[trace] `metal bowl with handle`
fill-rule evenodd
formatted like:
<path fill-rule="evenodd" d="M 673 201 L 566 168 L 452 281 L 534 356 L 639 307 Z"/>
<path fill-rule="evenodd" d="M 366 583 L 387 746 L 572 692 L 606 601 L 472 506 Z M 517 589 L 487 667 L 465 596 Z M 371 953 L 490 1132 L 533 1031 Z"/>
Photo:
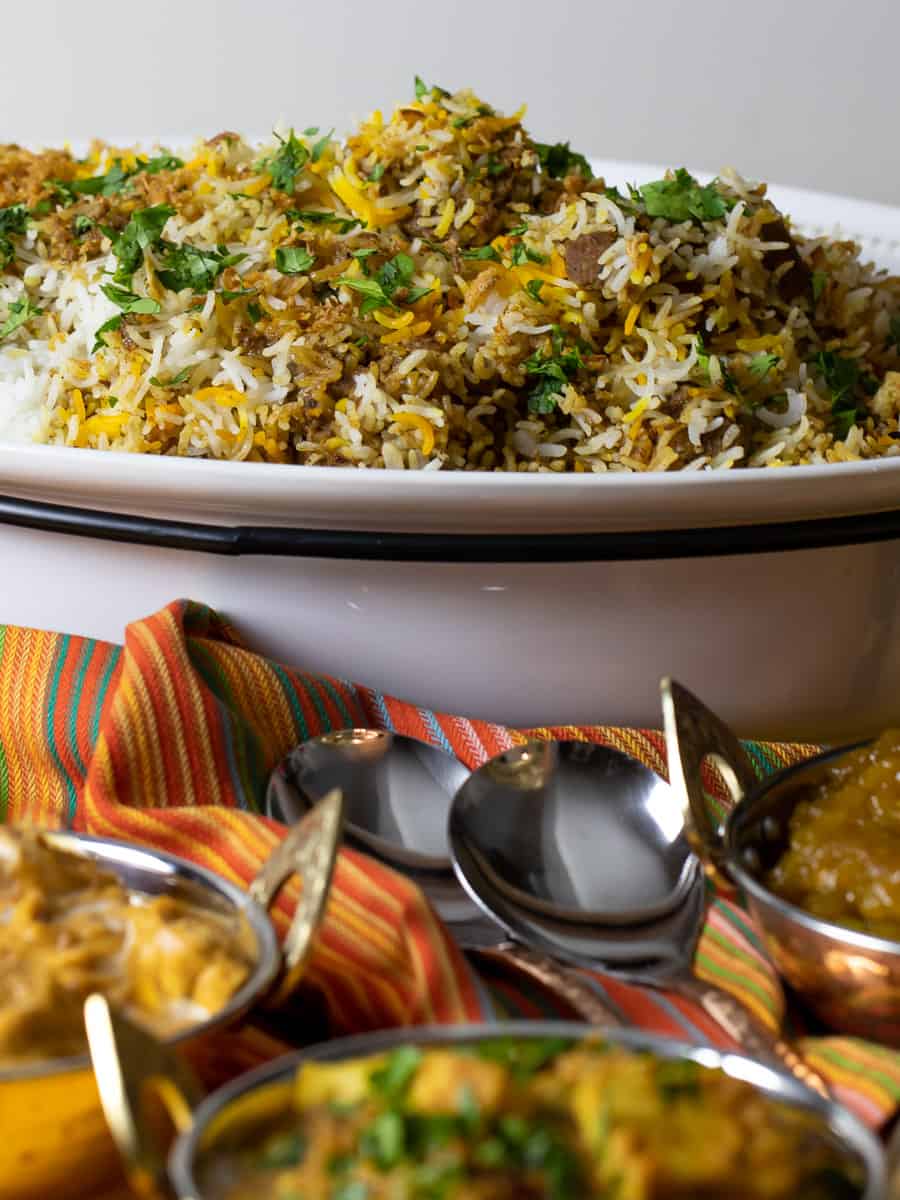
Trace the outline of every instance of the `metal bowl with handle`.
<path fill-rule="evenodd" d="M 900 1047 L 900 942 L 846 927 L 807 912 L 771 891 L 764 879 L 788 848 L 791 817 L 796 807 L 839 758 L 869 742 L 859 742 L 833 749 L 760 781 L 735 734 L 684 687 L 668 679 L 662 682 L 663 709 L 671 781 L 682 796 L 689 839 L 709 870 L 742 889 L 750 911 L 760 927 L 776 969 L 809 1006 L 830 1028 Z M 734 805 L 723 824 L 714 823 L 705 800 L 700 769 L 707 758 L 719 769 Z"/>
<path fill-rule="evenodd" d="M 515 1021 L 492 1025 L 395 1029 L 340 1039 L 291 1054 L 244 1075 L 209 1096 L 190 1112 L 190 1096 L 182 1093 L 171 1073 L 164 1081 L 171 1086 L 168 1105 L 180 1130 L 166 1161 L 152 1131 L 144 1126 L 134 1103 L 150 1073 L 165 1077 L 165 1066 L 157 1060 L 148 1071 L 143 1050 L 132 1041 L 133 1028 L 111 1013 L 105 1001 L 90 999 L 87 1006 L 90 1041 L 107 1115 L 126 1159 L 136 1168 L 145 1194 L 181 1200 L 209 1200 L 203 1179 L 214 1169 L 218 1152 L 241 1142 L 241 1131 L 252 1129 L 255 1143 L 269 1124 L 274 1128 L 290 1107 L 296 1069 L 305 1062 L 335 1062 L 378 1054 L 406 1045 L 421 1047 L 464 1047 L 498 1038 L 598 1040 L 597 1029 L 583 1023 Z M 886 1170 L 883 1152 L 875 1136 L 850 1112 L 810 1091 L 794 1079 L 746 1057 L 682 1043 L 640 1031 L 619 1029 L 603 1033 L 603 1041 L 670 1060 L 693 1062 L 747 1082 L 767 1098 L 804 1111 L 809 1117 L 810 1134 L 838 1151 L 843 1164 L 861 1179 L 861 1200 L 886 1200 Z"/>
<path fill-rule="evenodd" d="M 189 1057 L 201 1057 L 211 1035 L 236 1022 L 265 997 L 274 1001 L 295 985 L 326 900 L 341 823 L 341 796 L 335 792 L 287 835 L 266 862 L 247 891 L 193 863 L 170 854 L 121 841 L 70 832 L 45 833 L 49 844 L 66 852 L 91 859 L 114 874 L 129 890 L 149 895 L 176 895 L 203 909 L 239 916 L 250 933 L 254 964 L 250 976 L 221 1010 L 165 1039 L 164 1046 L 176 1046 Z M 0 1200 L 42 1200 L 97 1195 L 104 1181 L 119 1173 L 119 1160 L 104 1120 L 87 1051 L 79 1056 L 18 1064 L 0 1070 Z M 282 950 L 268 912 L 285 881 L 296 872 L 304 879 L 303 892 Z"/>

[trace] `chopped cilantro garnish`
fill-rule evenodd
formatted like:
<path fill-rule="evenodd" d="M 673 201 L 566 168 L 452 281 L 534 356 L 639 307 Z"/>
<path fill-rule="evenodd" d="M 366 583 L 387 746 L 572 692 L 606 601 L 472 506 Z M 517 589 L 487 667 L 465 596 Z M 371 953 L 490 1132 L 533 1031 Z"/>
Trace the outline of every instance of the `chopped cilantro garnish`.
<path fill-rule="evenodd" d="M 368 181 L 374 183 L 380 181 L 384 174 L 385 170 L 385 164 L 378 162 L 373 168 L 368 177 Z"/>
<path fill-rule="evenodd" d="M 164 154 L 145 161 L 139 161 L 138 170 L 148 174 L 156 174 L 164 171 L 175 170 L 184 166 L 184 161 L 172 154 Z"/>
<path fill-rule="evenodd" d="M 44 198 L 36 203 L 30 211 L 30 215 L 34 218 L 39 218 L 45 216 L 51 212 L 53 206 L 52 201 L 48 198 Z"/>
<path fill-rule="evenodd" d="M 217 277 L 226 267 L 234 265 L 246 257 L 245 253 L 231 254 L 223 247 L 213 250 L 202 249 L 188 244 L 177 245 L 165 241 L 163 264 L 157 271 L 159 279 L 168 290 L 179 292 L 189 288 L 195 292 L 209 291 Z"/>
<path fill-rule="evenodd" d="M 159 377 L 153 376 L 149 381 L 151 385 L 163 388 L 171 388 L 179 386 L 187 381 L 191 373 L 191 367 L 185 367 L 169 380 L 165 380 Z"/>
<path fill-rule="evenodd" d="M 370 273 L 366 260 L 372 255 L 378 253 L 377 248 L 363 248 L 351 252 L 351 257 L 356 259 L 360 262 L 363 273 L 367 277 Z"/>
<path fill-rule="evenodd" d="M 0 208 L 0 268 L 4 267 L 14 260 L 15 253 L 13 245 L 8 235 L 25 233 L 29 212 L 24 204 L 19 203 L 5 208 Z"/>
<path fill-rule="evenodd" d="M 315 261 L 315 256 L 305 247 L 279 247 L 276 251 L 275 261 L 277 269 L 284 274 L 301 274 L 307 271 Z"/>
<path fill-rule="evenodd" d="M 373 1089 L 392 1102 L 399 1101 L 405 1094 L 422 1061 L 422 1051 L 415 1046 L 405 1046 L 392 1051 L 388 1057 L 384 1066 L 372 1073 L 370 1081 Z"/>
<path fill-rule="evenodd" d="M 859 364 L 856 360 L 842 357 L 832 351 L 821 351 L 814 360 L 831 394 L 834 436 L 840 441 L 846 438 L 854 424 L 865 415 L 865 405 L 858 400 L 858 388 L 870 391 L 874 381 L 861 376 Z"/>
<path fill-rule="evenodd" d="M 439 99 L 451 95 L 448 91 L 436 85 L 427 86 L 424 82 L 417 74 L 414 79 L 415 94 L 417 99 L 421 101 L 427 96 Z"/>
<path fill-rule="evenodd" d="M 253 323 L 257 323 L 263 316 L 263 311 L 260 305 L 255 301 L 250 301 L 247 306 L 247 313 Z"/>
<path fill-rule="evenodd" d="M 552 178 L 563 178 L 575 174 L 580 174 L 585 178 L 590 179 L 593 173 L 589 161 L 582 155 L 570 149 L 569 142 L 552 144 L 534 143 L 534 148 L 543 171 Z"/>
<path fill-rule="evenodd" d="M 7 317 L 0 327 L 0 339 L 4 339 L 21 327 L 34 317 L 39 315 L 44 311 L 32 304 L 30 298 L 26 296 L 22 299 L 11 303 L 8 308 Z"/>
<path fill-rule="evenodd" d="M 334 130 L 332 129 L 315 143 L 311 150 L 311 161 L 316 164 L 321 158 L 328 145 L 333 134 Z"/>
<path fill-rule="evenodd" d="M 460 129 L 468 127 L 475 119 L 474 115 L 471 115 L 463 117 L 457 117 L 450 123 L 454 129 Z"/>
<path fill-rule="evenodd" d="M 547 413 L 553 411 L 567 384 L 584 365 L 578 349 L 566 349 L 562 335 L 558 328 L 554 328 L 552 335 L 552 351 L 546 354 L 535 353 L 523 363 L 527 374 L 539 376 L 528 395 L 528 408 L 530 412 Z"/>
<path fill-rule="evenodd" d="M 271 178 L 271 185 L 274 189 L 288 193 L 294 193 L 297 178 L 309 160 L 310 155 L 305 145 L 296 138 L 292 129 L 287 140 L 278 137 L 282 147 L 263 163 Z"/>
<path fill-rule="evenodd" d="M 103 335 L 108 332 L 117 330 L 121 327 L 123 319 L 123 314 L 118 314 L 105 322 L 97 329 L 94 342 L 91 349 L 91 354 L 96 353 L 99 348 L 107 345 L 106 339 Z"/>
<path fill-rule="evenodd" d="M 79 214 L 74 217 L 72 225 L 73 234 L 76 239 L 80 239 L 87 235 L 96 223 L 92 218 L 82 214 Z"/>
<path fill-rule="evenodd" d="M 269 1168 L 283 1168 L 299 1165 L 306 1153 L 306 1141 L 302 1134 L 298 1132 L 290 1131 L 276 1136 L 269 1141 L 260 1156 L 260 1165 Z"/>
<path fill-rule="evenodd" d="M 461 256 L 463 259 L 480 261 L 486 260 L 493 261 L 500 261 L 501 256 L 497 250 L 491 245 L 487 245 L 475 248 L 461 251 Z"/>
<path fill-rule="evenodd" d="M 161 312 L 161 305 L 155 300 L 149 297 L 143 297 L 127 289 L 113 283 L 113 284 L 102 285 L 101 289 L 104 294 L 125 313 L 132 314 L 155 314 Z"/>
<path fill-rule="evenodd" d="M 121 160 L 117 159 L 109 170 L 103 175 L 68 181 L 56 180 L 52 182 L 53 189 L 65 203 L 70 203 L 80 195 L 98 195 L 109 196 L 122 191 L 134 172 L 124 169 Z"/>
<path fill-rule="evenodd" d="M 828 276 L 827 272 L 820 270 L 816 270 L 812 272 L 812 293 L 813 305 L 817 304 L 825 288 L 827 282 Z"/>
<path fill-rule="evenodd" d="M 707 382 L 712 383 L 711 364 L 711 356 L 705 346 L 702 335 L 698 334 L 695 339 L 698 366 L 706 378 Z M 717 356 L 717 362 L 721 376 L 722 384 L 726 390 L 734 395 L 740 395 L 739 390 L 722 356 Z"/>
<path fill-rule="evenodd" d="M 144 254 L 159 243 L 163 229 L 167 221 L 174 213 L 174 209 L 169 205 L 161 204 L 137 211 L 131 215 L 128 223 L 119 234 L 114 231 L 104 230 L 113 241 L 112 249 L 118 261 L 117 269 L 114 274 L 114 280 L 118 285 L 129 287 L 134 273 L 142 263 Z"/>
<path fill-rule="evenodd" d="M 643 201 L 648 215 L 652 217 L 660 217 L 675 222 L 681 222 L 693 219 L 701 222 L 719 219 L 728 211 L 728 206 L 713 182 L 701 187 L 685 168 L 679 168 L 672 179 L 664 179 L 643 185 L 638 190 Z"/>
<path fill-rule="evenodd" d="M 285 215 L 292 221 L 313 224 L 330 224 L 335 226 L 339 234 L 344 234 L 363 224 L 359 219 L 344 218 L 335 213 L 328 211 L 305 210 L 289 209 Z"/>
<path fill-rule="evenodd" d="M 377 1167 L 382 1170 L 390 1170 L 403 1158 L 405 1147 L 405 1125 L 403 1117 L 399 1112 L 389 1110 L 378 1114 L 364 1131 L 360 1140 L 360 1152 L 365 1156 L 374 1160 Z"/>
<path fill-rule="evenodd" d="M 366 297 L 360 306 L 360 316 L 383 307 L 397 307 L 399 302 L 411 305 L 431 291 L 429 287 L 409 287 L 416 267 L 408 254 L 400 253 L 384 264 L 374 277 L 364 278 L 339 277 L 335 283 L 352 288 Z"/>
<path fill-rule="evenodd" d="M 489 176 L 495 177 L 504 173 L 508 168 L 506 164 L 500 160 L 493 154 L 489 154 L 486 165 L 486 171 Z"/>
<path fill-rule="evenodd" d="M 573 1046 L 572 1039 L 554 1037 L 521 1039 L 501 1037 L 488 1039 L 475 1045 L 474 1050 L 478 1057 L 498 1062 L 519 1079 L 526 1079 Z M 501 1121 L 501 1128 L 518 1126 L 523 1132 L 526 1124 L 523 1118 L 509 1117 Z"/>
<path fill-rule="evenodd" d="M 540 264 L 546 262 L 546 257 L 524 245 L 524 243 L 518 242 L 512 248 L 510 253 L 512 265 L 521 265 L 529 261 Z"/>
<path fill-rule="evenodd" d="M 225 303 L 230 303 L 231 301 L 249 296 L 255 296 L 258 290 L 254 288 L 240 288 L 235 290 L 222 289 L 218 294 Z"/>
<path fill-rule="evenodd" d="M 316 126 L 312 127 L 309 127 L 303 130 L 303 136 L 309 137 L 317 135 L 320 131 L 320 127 Z"/>
<path fill-rule="evenodd" d="M 521 223 L 507 231 L 507 236 L 515 237 L 520 236 L 527 232 L 528 226 L 526 222 L 521 222 Z"/>
<path fill-rule="evenodd" d="M 748 365 L 748 369 L 750 373 L 756 380 L 761 382 L 778 363 L 780 361 L 777 355 L 769 353 L 762 353 L 753 356 Z"/>
<path fill-rule="evenodd" d="M 547 302 L 540 297 L 540 292 L 546 281 L 538 279 L 531 279 L 526 285 L 526 290 L 531 297 L 540 303 L 544 304 Z"/>

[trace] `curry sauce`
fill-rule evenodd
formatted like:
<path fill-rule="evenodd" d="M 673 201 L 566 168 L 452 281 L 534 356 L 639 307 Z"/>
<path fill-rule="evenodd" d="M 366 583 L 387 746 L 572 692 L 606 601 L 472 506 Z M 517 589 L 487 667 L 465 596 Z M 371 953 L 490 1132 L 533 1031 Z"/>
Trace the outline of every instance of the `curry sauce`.
<path fill-rule="evenodd" d="M 789 848 L 768 876 L 767 883 L 776 894 L 818 917 L 885 938 L 900 940 L 900 730 L 887 730 L 873 742 L 853 751 L 830 766 L 824 779 L 796 807 L 791 819 Z"/>
<path fill-rule="evenodd" d="M 130 890 L 94 860 L 55 847 L 40 834 L 0 828 L 0 1066 L 53 1059 L 81 1053 L 86 1048 L 82 1012 L 85 997 L 97 990 L 156 1033 L 169 1034 L 202 1021 L 223 1007 L 253 971 L 252 936 L 241 919 L 200 908 L 174 895 L 147 895 Z"/>
<path fill-rule="evenodd" d="M 574 1043 L 562 1038 L 525 1039 L 503 1038 L 459 1049 L 404 1046 L 386 1054 L 332 1064 L 305 1063 L 295 1079 L 292 1110 L 277 1129 L 244 1129 L 244 1146 L 235 1145 L 234 1122 L 223 1113 L 229 1146 L 208 1142 L 200 1172 L 201 1194 L 211 1200 L 573 1200 L 687 1200 L 858 1197 L 861 1183 L 815 1128 L 809 1114 L 774 1103 L 743 1082 L 684 1059 L 671 1060 L 595 1042 Z"/>

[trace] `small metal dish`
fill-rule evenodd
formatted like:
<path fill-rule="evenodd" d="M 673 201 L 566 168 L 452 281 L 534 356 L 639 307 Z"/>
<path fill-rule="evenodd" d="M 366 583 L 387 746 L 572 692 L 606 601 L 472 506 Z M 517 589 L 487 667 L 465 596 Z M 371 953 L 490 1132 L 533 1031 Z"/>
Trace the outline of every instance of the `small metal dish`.
<path fill-rule="evenodd" d="M 900 1047 L 900 942 L 848 928 L 813 915 L 778 896 L 766 886 L 765 876 L 787 850 L 792 812 L 837 759 L 869 742 L 858 742 L 827 751 L 796 766 L 781 771 L 760 782 L 736 736 L 690 692 L 671 680 L 662 680 L 662 696 L 671 782 L 683 799 L 688 837 L 709 870 L 740 888 L 765 937 L 767 948 L 780 974 L 829 1028 Z M 721 826 L 713 823 L 704 796 L 700 769 L 707 758 L 719 769 L 735 805 Z"/>
<path fill-rule="evenodd" d="M 326 900 L 340 831 L 341 799 L 337 792 L 294 828 L 271 855 L 247 891 L 205 869 L 173 855 L 121 841 L 68 832 L 47 832 L 46 839 L 66 852 L 93 859 L 116 875 L 128 889 L 150 895 L 175 894 L 199 907 L 236 915 L 248 930 L 255 948 L 253 973 L 225 1007 L 204 1021 L 180 1031 L 160 1044 L 177 1045 L 190 1058 L 200 1059 L 211 1035 L 236 1022 L 264 998 L 274 1001 L 295 986 Z M 31 1200 L 99 1195 L 104 1182 L 117 1176 L 121 1164 L 105 1123 L 88 1051 L 78 1056 L 0 1068 L 0 1200 Z M 282 951 L 268 911 L 284 883 L 295 871 L 304 877 L 303 893 Z"/>
<path fill-rule="evenodd" d="M 520 1040 L 548 1038 L 597 1039 L 597 1029 L 582 1023 L 514 1021 L 491 1025 L 397 1029 L 339 1039 L 287 1056 L 248 1073 L 215 1092 L 179 1122 L 180 1133 L 166 1161 L 157 1154 L 154 1196 L 175 1196 L 179 1200 L 205 1200 L 204 1177 L 215 1168 L 217 1150 L 240 1143 L 252 1127 L 254 1133 L 277 1121 L 290 1103 L 294 1073 L 304 1061 L 336 1061 L 380 1053 L 403 1045 L 459 1047 L 506 1036 Z M 772 1100 L 804 1110 L 810 1115 L 810 1136 L 821 1139 L 841 1153 L 848 1168 L 861 1178 L 861 1200 L 885 1200 L 886 1169 L 883 1151 L 874 1135 L 846 1109 L 813 1093 L 796 1080 L 746 1057 L 688 1044 L 633 1030 L 604 1031 L 602 1040 L 673 1060 L 692 1061 L 745 1081 Z M 92 1046 L 113 1126 L 124 1130 L 140 1119 L 133 1109 L 124 1116 L 119 1098 L 138 1096 L 141 1068 L 129 1064 L 128 1033 L 102 1004 L 88 1018 Z M 130 1154 L 128 1142 L 121 1147 Z"/>

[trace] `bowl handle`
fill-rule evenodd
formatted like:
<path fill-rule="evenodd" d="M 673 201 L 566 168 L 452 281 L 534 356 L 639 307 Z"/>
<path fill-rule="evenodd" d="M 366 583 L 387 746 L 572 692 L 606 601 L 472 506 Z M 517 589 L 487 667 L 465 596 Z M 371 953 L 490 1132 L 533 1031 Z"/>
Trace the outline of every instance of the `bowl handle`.
<path fill-rule="evenodd" d="M 167 1147 L 156 1123 L 149 1119 L 148 1103 L 152 1098 L 162 1105 L 178 1133 L 188 1132 L 192 1123 L 192 1111 L 203 1098 L 203 1090 L 188 1066 L 165 1045 L 110 1006 L 105 996 L 96 992 L 85 1000 L 84 1015 L 90 1055 L 104 1116 L 121 1159 L 130 1185 L 136 1194 L 149 1200 L 169 1200 L 174 1195 L 167 1173 Z"/>
<path fill-rule="evenodd" d="M 327 794 L 289 830 L 288 834 L 267 859 L 249 887 L 249 896 L 268 911 L 291 874 L 297 873 L 302 883 L 301 894 L 283 945 L 283 971 L 275 988 L 266 1001 L 276 1005 L 293 990 L 300 978 L 316 931 L 324 914 L 344 823 L 344 801 L 341 791 L 336 789 Z"/>
<path fill-rule="evenodd" d="M 660 683 L 670 784 L 682 802 L 686 837 L 709 873 L 730 887 L 724 843 L 724 826 L 713 822 L 705 799 L 701 770 L 705 758 L 710 758 L 722 775 L 734 805 L 758 784 L 758 778 L 736 735 L 692 693 L 671 678 L 664 678 Z"/>

